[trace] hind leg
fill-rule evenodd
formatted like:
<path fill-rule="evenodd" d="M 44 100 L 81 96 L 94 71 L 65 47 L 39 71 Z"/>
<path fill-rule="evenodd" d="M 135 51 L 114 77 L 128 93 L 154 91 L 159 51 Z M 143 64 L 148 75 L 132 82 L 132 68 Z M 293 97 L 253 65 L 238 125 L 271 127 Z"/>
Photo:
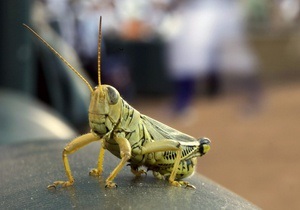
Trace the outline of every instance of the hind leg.
<path fill-rule="evenodd" d="M 181 158 L 182 151 L 181 144 L 177 141 L 169 139 L 164 139 L 162 140 L 148 143 L 142 147 L 141 148 L 141 154 L 146 154 L 154 152 L 174 151 L 174 161 L 172 166 L 172 170 L 169 178 L 169 182 L 174 186 L 181 186 L 181 184 L 177 181 L 175 181 L 176 173 L 177 175 L 178 168 Z"/>
<path fill-rule="evenodd" d="M 183 185 L 187 187 L 195 188 L 193 185 L 189 184 L 189 182 L 181 180 L 182 179 L 192 175 L 195 171 L 195 167 L 197 162 L 197 158 L 191 158 L 193 159 L 184 160 L 180 161 L 178 168 L 175 178 L 180 185 Z M 170 176 L 173 170 L 173 166 L 169 166 L 171 167 L 162 168 L 156 171 L 153 171 L 153 174 L 156 178 L 160 179 L 164 179 L 169 176 Z"/>

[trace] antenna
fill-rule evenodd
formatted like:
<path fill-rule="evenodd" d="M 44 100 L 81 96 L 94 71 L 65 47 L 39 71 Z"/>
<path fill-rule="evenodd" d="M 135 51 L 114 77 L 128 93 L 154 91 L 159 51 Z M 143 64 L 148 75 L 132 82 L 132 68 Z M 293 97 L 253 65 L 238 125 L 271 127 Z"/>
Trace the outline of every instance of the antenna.
<path fill-rule="evenodd" d="M 98 83 L 99 89 L 103 96 L 103 94 L 104 94 L 102 89 L 101 82 L 101 50 L 102 34 L 102 16 L 100 16 L 99 25 L 98 41 Z"/>
<path fill-rule="evenodd" d="M 27 25 L 23 23 L 23 26 L 27 28 L 30 31 L 42 42 L 57 56 L 70 68 L 73 72 L 77 74 L 77 76 L 83 80 L 87 85 L 91 92 L 93 92 L 93 89 L 86 79 L 68 62 L 65 58 L 64 59 L 60 53 L 59 53 L 47 42 L 38 34 L 31 28 Z"/>

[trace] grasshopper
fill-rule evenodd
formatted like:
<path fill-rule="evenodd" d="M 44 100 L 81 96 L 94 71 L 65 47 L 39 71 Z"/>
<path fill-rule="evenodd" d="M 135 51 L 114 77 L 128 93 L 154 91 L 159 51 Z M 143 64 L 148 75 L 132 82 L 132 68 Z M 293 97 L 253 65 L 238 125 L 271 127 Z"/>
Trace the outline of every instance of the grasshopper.
<path fill-rule="evenodd" d="M 67 178 L 67 181 L 56 181 L 49 185 L 48 189 L 59 186 L 66 187 L 73 185 L 74 181 L 69 163 L 68 156 L 86 145 L 99 140 L 101 144 L 98 160 L 97 168 L 91 170 L 89 174 L 93 176 L 100 176 L 103 171 L 103 163 L 105 150 L 109 150 L 112 154 L 121 159 L 119 163 L 110 174 L 106 180 L 106 187 L 113 188 L 118 187 L 113 181 L 120 171 L 128 162 L 134 175 L 139 176 L 146 174 L 145 170 L 138 169 L 143 166 L 152 171 L 154 176 L 159 179 L 164 179 L 168 178 L 169 183 L 174 186 L 179 186 L 183 185 L 193 187 L 190 183 L 180 180 L 194 173 L 197 157 L 206 154 L 210 149 L 210 140 L 204 137 L 197 139 L 174 129 L 141 113 L 132 107 L 123 99 L 115 88 L 109 85 L 101 84 L 101 69 L 100 71 L 101 43 L 102 36 L 101 27 L 102 19 L 100 16 L 98 39 L 98 86 L 92 88 L 89 82 L 76 70 L 53 48 L 41 37 L 35 31 L 25 24 L 22 24 L 30 31 L 42 42 L 85 82 L 91 93 L 91 97 L 88 114 L 89 118 L 90 132 L 74 139 L 63 149 L 62 157 Z"/>

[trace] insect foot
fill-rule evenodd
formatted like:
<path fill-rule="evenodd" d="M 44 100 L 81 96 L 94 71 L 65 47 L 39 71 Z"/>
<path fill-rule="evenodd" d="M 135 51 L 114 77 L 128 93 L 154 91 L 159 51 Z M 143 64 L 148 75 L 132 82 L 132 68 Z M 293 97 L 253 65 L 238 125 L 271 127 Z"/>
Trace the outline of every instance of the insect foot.
<path fill-rule="evenodd" d="M 190 188 L 195 189 L 197 188 L 189 183 L 190 182 L 184 181 L 180 181 L 178 182 L 182 185 L 183 185 L 187 186 L 184 188 Z"/>
<path fill-rule="evenodd" d="M 147 177 L 147 172 L 146 171 L 142 169 L 143 170 L 139 170 L 138 168 L 133 167 L 129 164 L 127 164 L 127 166 L 130 165 L 131 167 L 131 171 L 134 175 L 138 177 L 142 176 L 142 174 L 145 174 Z"/>
<path fill-rule="evenodd" d="M 55 181 L 52 185 L 48 185 L 47 188 L 48 189 L 56 189 L 57 186 L 62 185 L 60 186 L 65 187 L 72 186 L 74 182 L 75 181 Z"/>
<path fill-rule="evenodd" d="M 142 174 L 145 174 L 147 177 L 147 172 L 144 170 L 137 170 L 131 169 L 131 171 L 134 175 L 138 177 L 142 176 Z"/>
<path fill-rule="evenodd" d="M 119 186 L 117 184 L 110 181 L 107 181 L 106 184 L 105 188 L 116 188 Z"/>
<path fill-rule="evenodd" d="M 94 168 L 95 169 L 90 170 L 89 175 L 92 176 L 100 176 L 102 173 L 103 172 L 99 170 Z"/>
<path fill-rule="evenodd" d="M 170 181 L 171 185 L 178 187 L 181 187 L 182 186 L 180 182 L 178 181 Z"/>
<path fill-rule="evenodd" d="M 197 189 L 196 188 L 195 186 L 188 183 L 185 188 Z"/>
<path fill-rule="evenodd" d="M 171 182 L 170 180 L 171 185 L 178 187 L 185 186 L 185 188 L 190 188 L 195 189 L 197 188 L 189 183 L 190 182 L 184 181 L 173 181 Z"/>

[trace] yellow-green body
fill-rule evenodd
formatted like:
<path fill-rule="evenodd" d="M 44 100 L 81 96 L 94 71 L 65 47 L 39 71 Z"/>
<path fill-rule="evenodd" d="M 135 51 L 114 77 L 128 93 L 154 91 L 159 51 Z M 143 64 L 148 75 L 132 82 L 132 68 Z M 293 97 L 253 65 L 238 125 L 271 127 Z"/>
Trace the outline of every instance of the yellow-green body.
<path fill-rule="evenodd" d="M 121 159 L 120 152 L 120 148 L 115 140 L 115 136 L 119 136 L 125 138 L 131 146 L 131 156 L 128 161 L 133 171 L 138 171 L 139 166 L 145 166 L 148 170 L 152 170 L 154 175 L 159 178 L 171 175 L 176 157 L 176 151 L 160 151 L 144 154 L 141 149 L 151 142 L 170 140 L 172 140 L 178 143 L 182 149 L 180 161 L 176 174 L 176 178 L 180 179 L 191 175 L 194 171 L 197 160 L 196 157 L 203 155 L 209 150 L 209 140 L 205 138 L 201 139 L 203 144 L 198 140 L 188 135 L 178 131 L 155 120 L 141 113 L 129 105 L 125 100 L 121 98 L 117 90 L 109 85 L 102 85 L 103 92 L 107 91 L 108 100 L 100 100 L 100 97 L 95 89 L 93 94 L 89 110 L 89 118 L 91 130 L 102 139 L 103 147 L 108 150 L 117 157 Z M 111 101 L 110 96 L 114 97 L 115 103 L 111 105 L 107 102 Z M 203 146 L 202 153 L 200 152 L 201 148 Z"/>

